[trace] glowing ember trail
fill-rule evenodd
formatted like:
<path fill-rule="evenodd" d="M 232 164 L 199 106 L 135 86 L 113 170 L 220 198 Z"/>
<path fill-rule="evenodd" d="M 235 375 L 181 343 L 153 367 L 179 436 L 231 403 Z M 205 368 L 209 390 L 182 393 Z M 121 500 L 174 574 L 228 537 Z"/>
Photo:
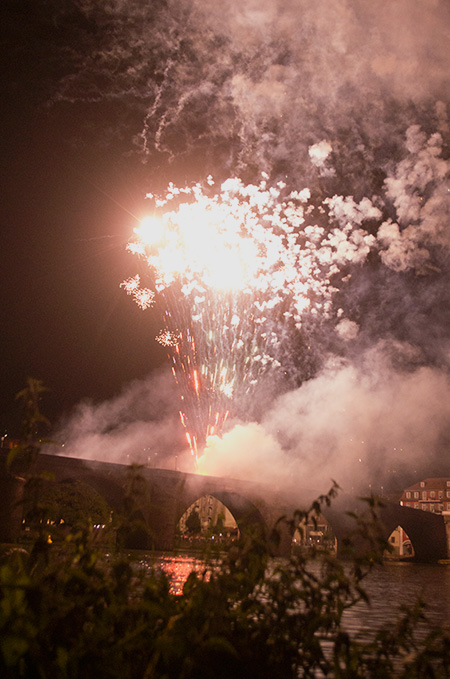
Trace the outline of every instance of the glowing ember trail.
<path fill-rule="evenodd" d="M 346 260 L 344 243 L 353 260 L 356 249 L 366 255 L 373 243 L 374 238 L 358 227 L 341 233 L 338 246 L 329 229 L 306 223 L 313 208 L 308 206 L 309 190 L 287 192 L 283 182 L 269 188 L 266 175 L 258 185 L 244 185 L 238 178 L 224 181 L 218 194 L 210 178 L 206 185 L 180 189 L 170 185 L 165 198 L 147 197 L 154 200 L 155 216 L 144 220 L 135 231 L 135 237 L 127 249 L 144 259 L 148 265 L 151 287 L 142 287 L 138 275 L 121 284 L 143 310 L 157 301 L 163 306 L 164 330 L 156 337 L 169 351 L 173 374 L 179 386 L 181 399 L 180 416 L 191 452 L 197 458 L 209 436 L 220 434 L 227 417 L 251 391 L 261 377 L 281 368 L 277 358 L 284 328 L 287 322 L 300 330 L 304 313 L 327 315 L 333 290 L 328 277 L 337 271 L 336 258 L 339 250 L 340 261 Z"/>

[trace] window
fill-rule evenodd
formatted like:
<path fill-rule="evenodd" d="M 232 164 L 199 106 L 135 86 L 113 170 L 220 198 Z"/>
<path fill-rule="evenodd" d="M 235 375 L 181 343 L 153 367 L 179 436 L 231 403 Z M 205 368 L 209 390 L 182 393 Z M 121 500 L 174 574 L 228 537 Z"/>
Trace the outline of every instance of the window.
<path fill-rule="evenodd" d="M 450 498 L 450 492 L 448 489 L 446 492 L 446 497 L 449 498 Z"/>
<path fill-rule="evenodd" d="M 450 511 L 450 503 L 447 503 L 446 507 L 447 505 L 447 511 Z"/>
<path fill-rule="evenodd" d="M 415 502 L 414 505 L 414 509 L 419 509 L 419 503 Z M 450 506 L 450 503 L 448 503 L 449 504 Z"/>
<path fill-rule="evenodd" d="M 406 498 L 411 498 L 411 493 L 410 491 L 406 491 Z"/>
<path fill-rule="evenodd" d="M 424 503 L 422 503 L 421 508 L 422 510 L 426 511 L 427 507 L 428 506 Z"/>
<path fill-rule="evenodd" d="M 421 488 L 425 487 L 425 482 L 423 481 L 420 482 L 420 486 Z"/>
<path fill-rule="evenodd" d="M 446 482 L 446 486 L 449 487 L 450 487 L 450 480 L 447 480 Z"/>
<path fill-rule="evenodd" d="M 439 499 L 443 499 L 443 491 L 440 490 L 438 494 L 439 495 Z"/>
<path fill-rule="evenodd" d="M 427 495 L 426 491 L 422 491 L 422 500 L 426 500 L 427 499 Z"/>
<path fill-rule="evenodd" d="M 430 492 L 430 498 L 434 499 L 436 496 L 436 494 L 434 490 L 433 490 L 431 491 Z"/>
<path fill-rule="evenodd" d="M 415 491 L 414 493 L 414 497 L 415 499 L 419 499 L 420 496 L 419 491 Z"/>

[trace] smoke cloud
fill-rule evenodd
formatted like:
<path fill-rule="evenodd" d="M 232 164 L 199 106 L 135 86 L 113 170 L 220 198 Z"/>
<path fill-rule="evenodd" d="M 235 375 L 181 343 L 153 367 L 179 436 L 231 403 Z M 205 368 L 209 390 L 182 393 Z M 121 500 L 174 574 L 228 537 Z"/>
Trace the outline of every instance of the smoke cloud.
<path fill-rule="evenodd" d="M 299 479 L 325 486 L 332 477 L 348 489 L 389 478 L 390 473 L 448 469 L 450 320 L 449 277 L 450 157 L 448 107 L 450 100 L 450 4 L 444 0 L 335 0 L 245 0 L 170 0 L 166 1 L 112 0 L 100 6 L 92 0 L 78 0 L 78 40 L 70 48 L 72 71 L 60 81 L 54 105 L 94 107 L 97 113 L 115 105 L 117 132 L 128 137 L 136 158 L 148 164 L 149 182 L 158 183 L 160 170 L 195 181 L 211 174 L 220 181 L 231 176 L 254 182 L 264 171 L 273 184 L 281 180 L 305 199 L 304 223 L 299 226 L 299 242 L 305 247 L 319 237 L 317 272 L 324 272 L 334 293 L 326 314 L 306 317 L 296 342 L 290 334 L 278 358 L 289 378 L 280 393 L 263 384 L 257 416 L 251 407 L 221 438 L 211 438 L 199 466 L 203 472 L 293 484 Z M 180 398 L 170 389 L 162 403 L 154 398 L 155 389 L 144 381 L 108 404 L 80 406 L 66 428 L 68 453 L 122 461 L 152 440 L 156 448 L 181 445 L 173 440 L 174 420 L 169 407 Z M 145 401 L 150 413 L 137 416 Z"/>
<path fill-rule="evenodd" d="M 350 492 L 371 486 L 374 492 L 379 492 L 383 485 L 395 485 L 398 477 L 413 477 L 421 473 L 432 473 L 437 460 L 433 458 L 432 451 L 447 449 L 450 439 L 450 424 L 448 414 L 450 383 L 448 375 L 437 369 L 426 367 L 405 371 L 400 370 L 394 363 L 412 352 L 412 348 L 406 345 L 387 345 L 382 343 L 364 354 L 358 364 L 331 359 L 316 378 L 305 383 L 298 389 L 280 396 L 258 424 L 237 423 L 221 438 L 211 438 L 198 467 L 216 475 L 234 476 L 263 481 L 293 490 L 297 487 L 315 487 L 321 492 L 326 491 L 333 479 L 337 480 L 343 489 Z"/>
<path fill-rule="evenodd" d="M 171 373 L 162 372 L 131 383 L 117 396 L 101 403 L 81 402 L 60 425 L 54 436 L 60 447 L 60 454 L 84 459 L 125 464 L 144 464 L 150 466 L 192 470 L 192 462 L 178 457 L 185 451 L 185 441 L 179 426 L 179 418 L 176 408 L 179 398 Z M 55 453 L 54 445 L 49 445 L 45 452 Z"/>
<path fill-rule="evenodd" d="M 318 173 L 308 169 L 308 147 L 325 141 L 340 159 L 340 179 L 349 172 L 356 183 L 357 171 L 386 161 L 412 117 L 447 126 L 444 108 L 449 96 L 449 66 L 450 8 L 444 0 L 404 0 L 394 3 L 384 0 L 375 6 L 367 0 L 337 0 L 331 7 L 329 2 L 265 0 L 189 2 L 176 0 L 147 3 L 137 0 L 114 0 L 100 7 L 90 0 L 79 0 L 79 42 L 72 47 L 73 72 L 63 80 L 56 96 L 60 101 L 113 102 L 144 113 L 145 124 L 135 135 L 136 144 L 154 159 L 156 150 L 166 158 L 184 158 L 198 168 L 200 148 L 212 170 L 228 173 L 253 170 L 289 175 L 293 180 L 303 177 L 309 187 Z M 441 109 L 430 112 L 437 100 L 442 101 Z M 366 185 L 369 178 L 360 172 L 359 181 Z"/>

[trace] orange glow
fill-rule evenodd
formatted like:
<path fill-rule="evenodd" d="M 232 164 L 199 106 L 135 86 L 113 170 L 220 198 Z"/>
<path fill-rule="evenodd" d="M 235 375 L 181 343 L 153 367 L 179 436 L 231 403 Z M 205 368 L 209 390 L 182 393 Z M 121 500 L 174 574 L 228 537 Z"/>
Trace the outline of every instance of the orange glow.
<path fill-rule="evenodd" d="M 194 380 L 195 392 L 196 390 L 197 395 L 199 395 L 199 383 L 197 370 L 194 370 L 193 374 Z"/>

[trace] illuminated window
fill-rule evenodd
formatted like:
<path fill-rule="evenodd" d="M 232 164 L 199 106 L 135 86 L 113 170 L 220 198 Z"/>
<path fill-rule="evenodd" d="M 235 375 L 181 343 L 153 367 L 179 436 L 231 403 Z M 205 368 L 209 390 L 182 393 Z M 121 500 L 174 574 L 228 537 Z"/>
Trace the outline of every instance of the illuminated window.
<path fill-rule="evenodd" d="M 434 499 L 436 495 L 435 491 L 430 491 L 430 498 L 433 498 Z"/>
<path fill-rule="evenodd" d="M 421 488 L 425 487 L 425 482 L 423 481 L 421 482 L 420 483 L 420 487 L 423 487 Z"/>
<path fill-rule="evenodd" d="M 419 491 L 415 491 L 414 493 L 414 497 L 415 499 L 419 499 L 420 496 Z"/>
<path fill-rule="evenodd" d="M 407 498 L 411 498 L 411 493 L 410 491 L 406 491 L 406 496 Z"/>
<path fill-rule="evenodd" d="M 419 509 L 419 503 L 415 502 L 414 505 L 414 509 Z M 448 503 L 449 504 L 450 506 L 450 503 Z"/>
<path fill-rule="evenodd" d="M 422 500 L 426 500 L 427 499 L 427 495 L 426 491 L 422 491 Z"/>
<path fill-rule="evenodd" d="M 422 510 L 426 510 L 427 509 L 427 505 L 424 503 L 422 503 L 421 508 Z"/>
<path fill-rule="evenodd" d="M 446 497 L 449 498 L 450 498 L 450 491 L 446 491 Z"/>

